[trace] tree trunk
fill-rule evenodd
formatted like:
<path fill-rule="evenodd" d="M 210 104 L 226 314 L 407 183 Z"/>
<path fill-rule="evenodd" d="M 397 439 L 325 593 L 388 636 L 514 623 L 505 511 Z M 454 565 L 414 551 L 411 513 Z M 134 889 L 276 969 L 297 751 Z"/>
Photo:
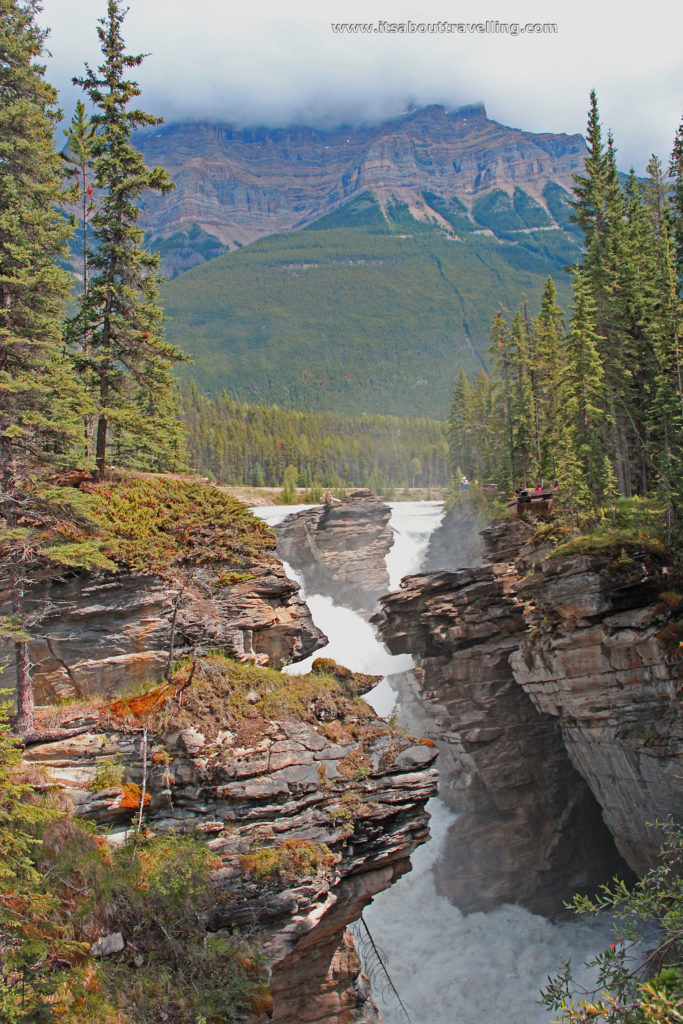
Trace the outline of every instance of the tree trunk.
<path fill-rule="evenodd" d="M 107 430 L 108 425 L 106 417 L 102 412 L 98 418 L 97 427 L 96 450 L 96 480 L 99 482 L 105 479 L 106 472 L 106 452 Z"/>
<path fill-rule="evenodd" d="M 15 652 L 17 683 L 17 714 L 13 730 L 21 737 L 32 736 L 35 732 L 35 706 L 33 688 L 31 676 L 31 665 L 28 650 L 28 643 L 24 641 L 17 641 L 14 646 Z"/>
<path fill-rule="evenodd" d="M 34 715 L 34 700 L 30 661 L 27 641 L 22 639 L 14 642 L 17 683 L 17 705 L 18 713 L 15 724 L 15 730 L 21 737 L 35 732 Z M 0 497 L 6 527 L 9 531 L 17 526 L 18 517 L 16 504 L 18 485 L 15 460 L 11 451 L 3 445 L 0 454 L 2 465 Z M 7 560 L 12 609 L 12 613 L 18 620 L 21 629 L 24 610 L 24 592 L 25 582 L 19 554 L 12 549 Z"/>

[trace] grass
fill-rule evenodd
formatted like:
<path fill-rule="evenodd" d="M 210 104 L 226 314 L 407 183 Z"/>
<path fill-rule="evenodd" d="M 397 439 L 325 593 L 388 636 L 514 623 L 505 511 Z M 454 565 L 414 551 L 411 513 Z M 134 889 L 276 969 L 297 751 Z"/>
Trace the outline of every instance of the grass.
<path fill-rule="evenodd" d="M 536 538 L 556 541 L 557 545 L 548 557 L 555 558 L 586 554 L 611 554 L 624 563 L 630 559 L 629 550 L 636 547 L 642 548 L 647 554 L 662 560 L 671 555 L 665 542 L 665 520 L 663 508 L 658 500 L 636 496 L 631 498 L 618 498 L 610 516 L 592 532 L 567 538 L 567 529 L 561 517 L 556 515 L 547 527 L 541 526 L 536 532 Z"/>
<path fill-rule="evenodd" d="M 362 675 L 356 688 L 352 678 L 341 681 L 329 672 L 315 672 L 293 678 L 276 670 L 240 663 L 218 653 L 198 659 L 191 686 L 184 688 L 192 668 L 188 659 L 178 667 L 171 685 L 155 685 L 143 692 L 102 705 L 103 712 L 121 725 L 139 725 L 142 720 L 153 732 L 195 727 L 210 741 L 222 730 L 229 730 L 235 734 L 235 743 L 244 745 L 261 738 L 272 720 L 299 720 L 314 725 L 333 723 L 343 732 L 345 738 L 357 740 L 377 730 L 375 712 L 354 693 L 363 691 L 366 678 Z M 182 702 L 174 699 L 182 690 Z"/>
<path fill-rule="evenodd" d="M 309 840 L 298 838 L 291 838 L 276 846 L 262 846 L 259 842 L 255 842 L 250 851 L 242 856 L 241 861 L 242 870 L 257 880 L 273 879 L 279 882 L 289 883 L 315 875 L 334 865 L 339 859 L 339 855 L 335 855 L 326 844 L 319 845 Z"/>

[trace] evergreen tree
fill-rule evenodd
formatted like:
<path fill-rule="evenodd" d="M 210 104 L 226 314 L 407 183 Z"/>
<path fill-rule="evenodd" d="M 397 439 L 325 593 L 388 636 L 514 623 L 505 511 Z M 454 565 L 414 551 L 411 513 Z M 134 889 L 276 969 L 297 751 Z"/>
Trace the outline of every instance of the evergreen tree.
<path fill-rule="evenodd" d="M 64 132 L 67 142 L 67 149 L 63 155 L 67 165 L 67 175 L 74 180 L 66 199 L 76 208 L 77 214 L 72 216 L 72 226 L 78 231 L 82 232 L 81 247 L 82 283 L 83 295 L 88 293 L 88 275 L 89 225 L 96 208 L 93 185 L 93 161 L 94 141 L 96 128 L 86 113 L 85 106 L 79 99 L 70 125 Z M 90 460 L 92 456 L 92 441 L 94 429 L 94 417 L 92 407 L 84 415 L 84 443 L 86 459 Z M 74 342 L 87 357 L 89 353 L 89 339 L 87 329 L 83 336 Z M 93 394 L 93 383 L 90 375 L 84 374 L 84 381 L 89 397 Z"/>
<path fill-rule="evenodd" d="M 62 352 L 61 337 L 63 303 L 69 284 L 69 275 L 55 263 L 64 252 L 69 223 L 57 210 L 61 192 L 61 162 L 53 147 L 53 132 L 59 116 L 54 89 L 44 81 L 44 67 L 40 62 L 46 34 L 35 23 L 37 4 L 29 0 L 0 0 L 0 520 L 0 552 L 7 568 L 13 614 L 3 622 L 3 632 L 14 640 L 17 671 L 18 711 L 16 730 L 27 735 L 33 730 L 33 697 L 25 615 L 27 575 L 34 552 L 59 541 L 59 515 L 35 478 L 39 465 L 66 463 L 73 458 L 80 432 L 80 417 L 86 401 Z"/>
<path fill-rule="evenodd" d="M 88 293 L 88 253 L 89 241 L 88 230 L 90 221 L 95 209 L 93 182 L 93 162 L 96 127 L 86 113 L 85 105 L 79 99 L 69 127 L 64 132 L 68 144 L 64 157 L 68 166 L 67 174 L 75 180 L 66 198 L 77 208 L 79 218 L 74 218 L 73 227 L 77 227 L 79 221 L 82 226 L 83 237 L 81 249 L 83 292 Z"/>
<path fill-rule="evenodd" d="M 511 337 L 501 309 L 492 321 L 490 353 L 499 374 L 500 380 L 505 436 L 505 455 L 502 466 L 502 476 L 507 487 L 514 487 L 516 474 L 515 457 L 515 444 L 513 424 L 513 408 L 514 396 Z"/>
<path fill-rule="evenodd" d="M 604 429 L 607 418 L 604 405 L 604 374 L 599 352 L 600 339 L 596 327 L 597 310 L 586 275 L 578 266 L 573 273 L 574 308 L 567 341 L 567 362 L 563 392 L 564 406 L 570 433 L 565 435 L 563 459 L 569 460 L 569 444 L 573 446 L 590 502 L 590 510 L 598 509 L 606 494 L 610 481 L 606 471 L 605 459 L 607 448 L 604 438 Z"/>
<path fill-rule="evenodd" d="M 183 356 L 179 350 L 164 341 L 163 316 L 158 297 L 159 256 L 145 250 L 143 229 L 138 225 L 139 214 L 138 199 L 148 190 L 167 193 L 172 186 L 163 167 L 148 169 L 131 141 L 135 129 L 160 123 L 160 119 L 130 106 L 140 92 L 137 83 L 126 78 L 127 71 L 142 64 L 143 56 L 126 54 L 121 28 L 126 13 L 118 0 L 108 0 L 107 16 L 99 22 L 98 33 L 104 58 L 96 73 L 87 66 L 85 76 L 75 80 L 87 93 L 93 105 L 95 182 L 101 201 L 92 222 L 94 244 L 89 256 L 91 269 L 88 291 L 82 297 L 80 313 L 72 325 L 72 336 L 88 336 L 88 350 L 77 361 L 83 373 L 95 381 L 97 410 L 96 453 L 97 475 L 101 480 L 106 474 L 110 427 L 119 434 L 121 453 L 134 448 L 143 462 L 155 452 L 158 466 L 163 466 L 179 440 L 172 407 L 176 396 L 170 367 Z"/>
<path fill-rule="evenodd" d="M 553 481 L 557 478 L 559 427 L 563 413 L 560 407 L 560 392 L 565 359 L 564 344 L 563 313 L 557 302 L 557 293 L 553 279 L 548 276 L 542 297 L 540 314 L 536 322 L 539 383 L 538 411 L 539 431 L 541 439 L 541 472 L 544 479 Z"/>
<path fill-rule="evenodd" d="M 675 138 L 669 170 L 669 174 L 673 184 L 673 194 L 671 200 L 670 214 L 673 226 L 672 231 L 676 257 L 676 261 L 679 283 L 683 282 L 683 121 L 681 121 Z"/>

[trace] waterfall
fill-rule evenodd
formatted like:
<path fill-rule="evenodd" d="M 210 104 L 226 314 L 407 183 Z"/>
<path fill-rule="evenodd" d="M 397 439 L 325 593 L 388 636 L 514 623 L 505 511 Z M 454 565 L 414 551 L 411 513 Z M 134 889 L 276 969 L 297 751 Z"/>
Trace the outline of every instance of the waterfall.
<path fill-rule="evenodd" d="M 443 853 L 448 827 L 455 816 L 438 797 L 429 802 L 432 838 L 412 855 L 412 870 L 386 891 L 379 894 L 363 915 L 388 965 L 393 980 L 415 1024 L 529 1024 L 549 1024 L 553 1017 L 536 1001 L 548 975 L 557 972 L 561 960 L 572 959 L 578 981 L 589 980 L 575 969 L 609 943 L 613 936 L 610 922 L 579 919 L 556 924 L 512 904 L 465 916 L 435 889 L 433 867 Z M 315 657 L 328 656 L 358 672 L 382 674 L 383 680 L 364 698 L 385 718 L 395 706 L 401 721 L 400 673 L 409 673 L 413 665 L 410 655 L 391 656 L 377 639 L 373 629 L 360 615 L 324 596 L 304 594 L 315 623 L 329 637 L 329 644 L 305 661 L 285 667 L 289 674 L 307 673 Z M 396 589 L 403 576 L 418 572 L 431 534 L 442 518 L 441 502 L 408 502 L 391 504 L 394 544 L 387 558 L 391 589 Z M 385 1024 L 406 1024 L 405 1016 L 392 991 L 382 985 L 381 973 L 373 973 L 373 991 Z M 252 510 L 273 526 L 301 505 L 290 509 L 260 508 Z M 289 577 L 303 583 L 293 567 L 286 566 Z"/>

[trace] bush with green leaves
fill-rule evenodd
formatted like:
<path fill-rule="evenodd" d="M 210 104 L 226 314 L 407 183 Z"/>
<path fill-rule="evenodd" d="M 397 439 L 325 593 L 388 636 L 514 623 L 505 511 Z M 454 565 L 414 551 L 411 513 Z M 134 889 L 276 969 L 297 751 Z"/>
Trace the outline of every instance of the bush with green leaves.
<path fill-rule="evenodd" d="M 660 864 L 647 872 L 632 889 L 618 879 L 603 887 L 598 897 L 575 896 L 571 905 L 576 913 L 595 915 L 607 911 L 614 915 L 616 940 L 586 965 L 596 971 L 596 984 L 592 991 L 580 991 L 574 981 L 571 962 L 565 962 L 556 976 L 548 979 L 548 984 L 541 994 L 543 1004 L 558 1013 L 554 1020 L 567 1024 L 679 1024 L 683 1019 L 683 826 L 669 820 L 657 824 L 663 835 Z"/>

